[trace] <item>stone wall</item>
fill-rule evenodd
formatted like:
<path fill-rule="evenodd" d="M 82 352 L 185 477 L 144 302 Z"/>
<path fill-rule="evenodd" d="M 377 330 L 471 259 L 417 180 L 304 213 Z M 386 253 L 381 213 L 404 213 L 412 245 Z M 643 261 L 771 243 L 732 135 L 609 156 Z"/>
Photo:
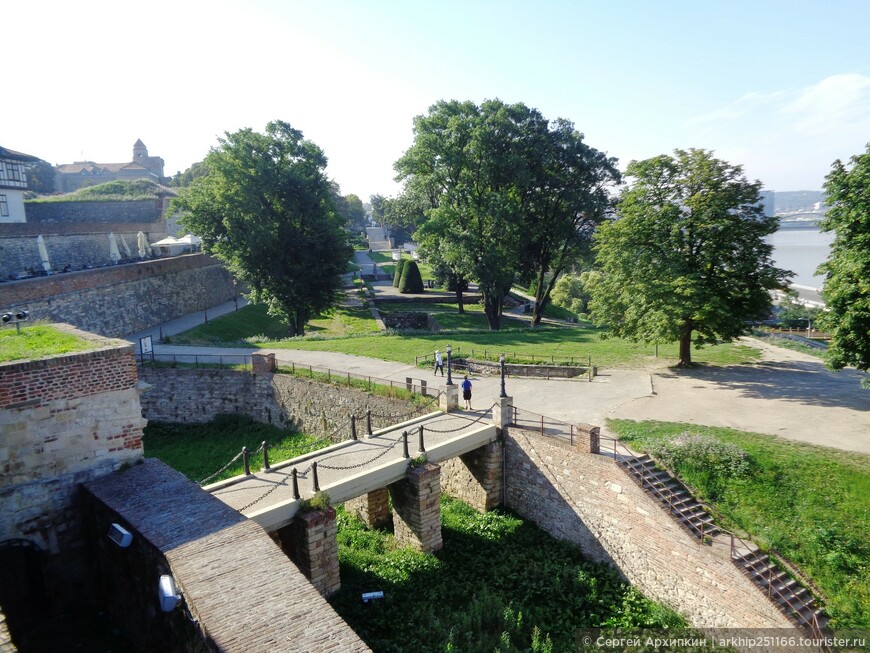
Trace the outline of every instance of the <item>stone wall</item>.
<path fill-rule="evenodd" d="M 728 547 L 702 545 L 679 527 L 657 503 L 632 482 L 625 472 L 608 456 L 584 453 L 559 440 L 545 437 L 512 426 L 505 429 L 506 497 L 508 507 L 535 523 L 555 537 L 573 542 L 591 559 L 614 564 L 628 580 L 649 597 L 667 604 L 682 613 L 693 626 L 700 628 L 792 628 L 791 624 L 731 561 Z"/>
<path fill-rule="evenodd" d="M 84 225 L 52 225 L 26 224 L 0 228 L 0 278 L 4 281 L 42 274 L 44 270 L 37 243 L 37 236 L 43 236 L 50 263 L 55 272 L 66 270 L 75 271 L 115 265 L 110 256 L 109 233 L 114 233 L 122 262 L 138 262 L 137 235 L 139 231 L 144 232 L 151 243 L 166 237 L 166 223 Z M 130 253 L 129 258 L 121 240 L 127 243 Z"/>
<path fill-rule="evenodd" d="M 357 428 L 360 435 L 366 431 L 365 421 L 360 419 L 370 409 L 373 415 L 373 429 L 402 421 L 410 416 L 408 402 L 380 396 L 352 388 L 344 388 L 283 374 L 260 374 L 230 370 L 142 367 L 139 377 L 153 387 L 141 396 L 143 412 L 149 420 L 167 422 L 196 423 L 207 422 L 222 414 L 244 414 L 259 422 L 272 424 L 284 428 L 292 427 L 312 435 L 324 435 L 349 424 L 351 415 L 358 416 Z"/>
<path fill-rule="evenodd" d="M 140 410 L 135 361 L 130 343 L 102 339 L 61 324 L 63 329 L 95 342 L 92 351 L 50 357 L 39 360 L 14 361 L 0 364 L 0 500 L 4 508 L 0 520 L 0 540 L 19 538 L 29 540 L 48 553 L 49 587 L 54 593 L 73 591 L 84 575 L 81 516 L 77 490 L 79 484 L 105 475 L 142 456 L 142 434 L 145 423 Z"/>
<path fill-rule="evenodd" d="M 236 295 L 231 275 L 218 261 L 202 254 L 193 254 L 176 257 L 4 283 L 0 285 L 0 311 L 23 309 L 30 311 L 30 319 L 69 323 L 88 331 L 111 337 L 125 336 L 177 317 L 202 310 L 232 299 Z"/>
<path fill-rule="evenodd" d="M 157 222 L 163 217 L 164 199 L 158 198 L 147 200 L 117 201 L 80 201 L 72 202 L 26 201 L 25 206 L 27 223 L 134 223 Z"/>

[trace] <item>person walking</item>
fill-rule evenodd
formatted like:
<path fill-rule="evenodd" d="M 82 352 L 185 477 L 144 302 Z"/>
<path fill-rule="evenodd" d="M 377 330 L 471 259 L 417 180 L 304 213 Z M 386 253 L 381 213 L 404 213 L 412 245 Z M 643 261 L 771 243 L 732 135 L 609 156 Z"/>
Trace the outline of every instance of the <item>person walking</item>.
<path fill-rule="evenodd" d="M 444 376 L 444 368 L 443 359 L 442 355 L 439 350 L 435 350 L 435 364 L 434 375 L 437 375 L 439 370 L 440 370 L 442 377 Z"/>
<path fill-rule="evenodd" d="M 467 375 L 465 375 L 461 386 L 463 393 L 463 398 L 465 402 L 465 408 L 468 410 L 472 410 L 471 404 L 472 394 L 472 384 Z"/>

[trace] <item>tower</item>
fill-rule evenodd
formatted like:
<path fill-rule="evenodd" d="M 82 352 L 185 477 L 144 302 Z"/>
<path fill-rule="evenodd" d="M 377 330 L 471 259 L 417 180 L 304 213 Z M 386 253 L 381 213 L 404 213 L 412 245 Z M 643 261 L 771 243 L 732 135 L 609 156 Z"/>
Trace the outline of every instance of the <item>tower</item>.
<path fill-rule="evenodd" d="M 141 139 L 137 139 L 137 140 L 133 147 L 133 161 L 138 162 L 144 165 L 147 165 L 147 160 L 149 157 L 147 148 Z"/>

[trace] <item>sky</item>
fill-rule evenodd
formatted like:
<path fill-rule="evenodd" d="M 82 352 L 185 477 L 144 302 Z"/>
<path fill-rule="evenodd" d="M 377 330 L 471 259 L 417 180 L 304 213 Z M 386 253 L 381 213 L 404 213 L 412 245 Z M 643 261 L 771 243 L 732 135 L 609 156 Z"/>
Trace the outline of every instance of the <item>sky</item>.
<path fill-rule="evenodd" d="M 249 127 L 261 132 L 270 120 L 285 120 L 324 150 L 329 160 L 327 172 L 344 194 L 393 196 L 400 191 L 392 165 L 413 142 L 413 119 L 439 100 L 523 102 L 548 117 L 572 120 L 589 145 L 618 158 L 622 170 L 629 162 L 692 147 L 709 149 L 773 191 L 820 190 L 833 161 L 862 153 L 870 139 L 870 1 L 866 0 L 463 0 L 153 0 L 146 2 L 36 0 L 2 3 L 4 100 L 0 103 L 0 145 L 61 164 L 85 159 L 103 163 L 131 161 L 133 143 L 140 138 L 172 175 L 203 159 L 225 133 Z"/>

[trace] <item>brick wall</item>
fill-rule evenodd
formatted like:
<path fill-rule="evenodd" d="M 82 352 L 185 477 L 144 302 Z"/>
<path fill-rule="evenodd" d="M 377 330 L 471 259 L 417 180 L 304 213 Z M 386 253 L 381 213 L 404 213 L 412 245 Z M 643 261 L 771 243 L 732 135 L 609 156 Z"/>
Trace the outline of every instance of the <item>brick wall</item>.
<path fill-rule="evenodd" d="M 85 572 L 81 517 L 77 489 L 79 484 L 105 475 L 142 457 L 142 434 L 145 424 L 139 403 L 135 362 L 130 344 L 96 337 L 62 325 L 62 328 L 94 342 L 95 350 L 30 361 L 0 363 L 0 502 L 3 506 L 0 522 L 0 540 L 19 538 L 30 540 L 48 553 L 49 586 L 54 592 L 73 591 L 82 581 Z"/>
<path fill-rule="evenodd" d="M 573 542 L 591 559 L 614 564 L 628 580 L 648 596 L 669 605 L 684 615 L 692 625 L 701 628 L 792 628 L 791 624 L 731 562 L 727 548 L 702 545 L 679 527 L 660 506 L 644 493 L 610 457 L 581 452 L 565 443 L 511 426 L 505 430 L 506 494 L 508 506 L 555 537 Z"/>
<path fill-rule="evenodd" d="M 232 299 L 235 293 L 231 275 L 218 261 L 202 254 L 193 254 L 176 257 L 5 283 L 0 284 L 0 310 L 29 309 L 32 320 L 44 320 L 69 323 L 88 331 L 111 337 L 125 336 L 186 314 L 196 312 Z"/>

